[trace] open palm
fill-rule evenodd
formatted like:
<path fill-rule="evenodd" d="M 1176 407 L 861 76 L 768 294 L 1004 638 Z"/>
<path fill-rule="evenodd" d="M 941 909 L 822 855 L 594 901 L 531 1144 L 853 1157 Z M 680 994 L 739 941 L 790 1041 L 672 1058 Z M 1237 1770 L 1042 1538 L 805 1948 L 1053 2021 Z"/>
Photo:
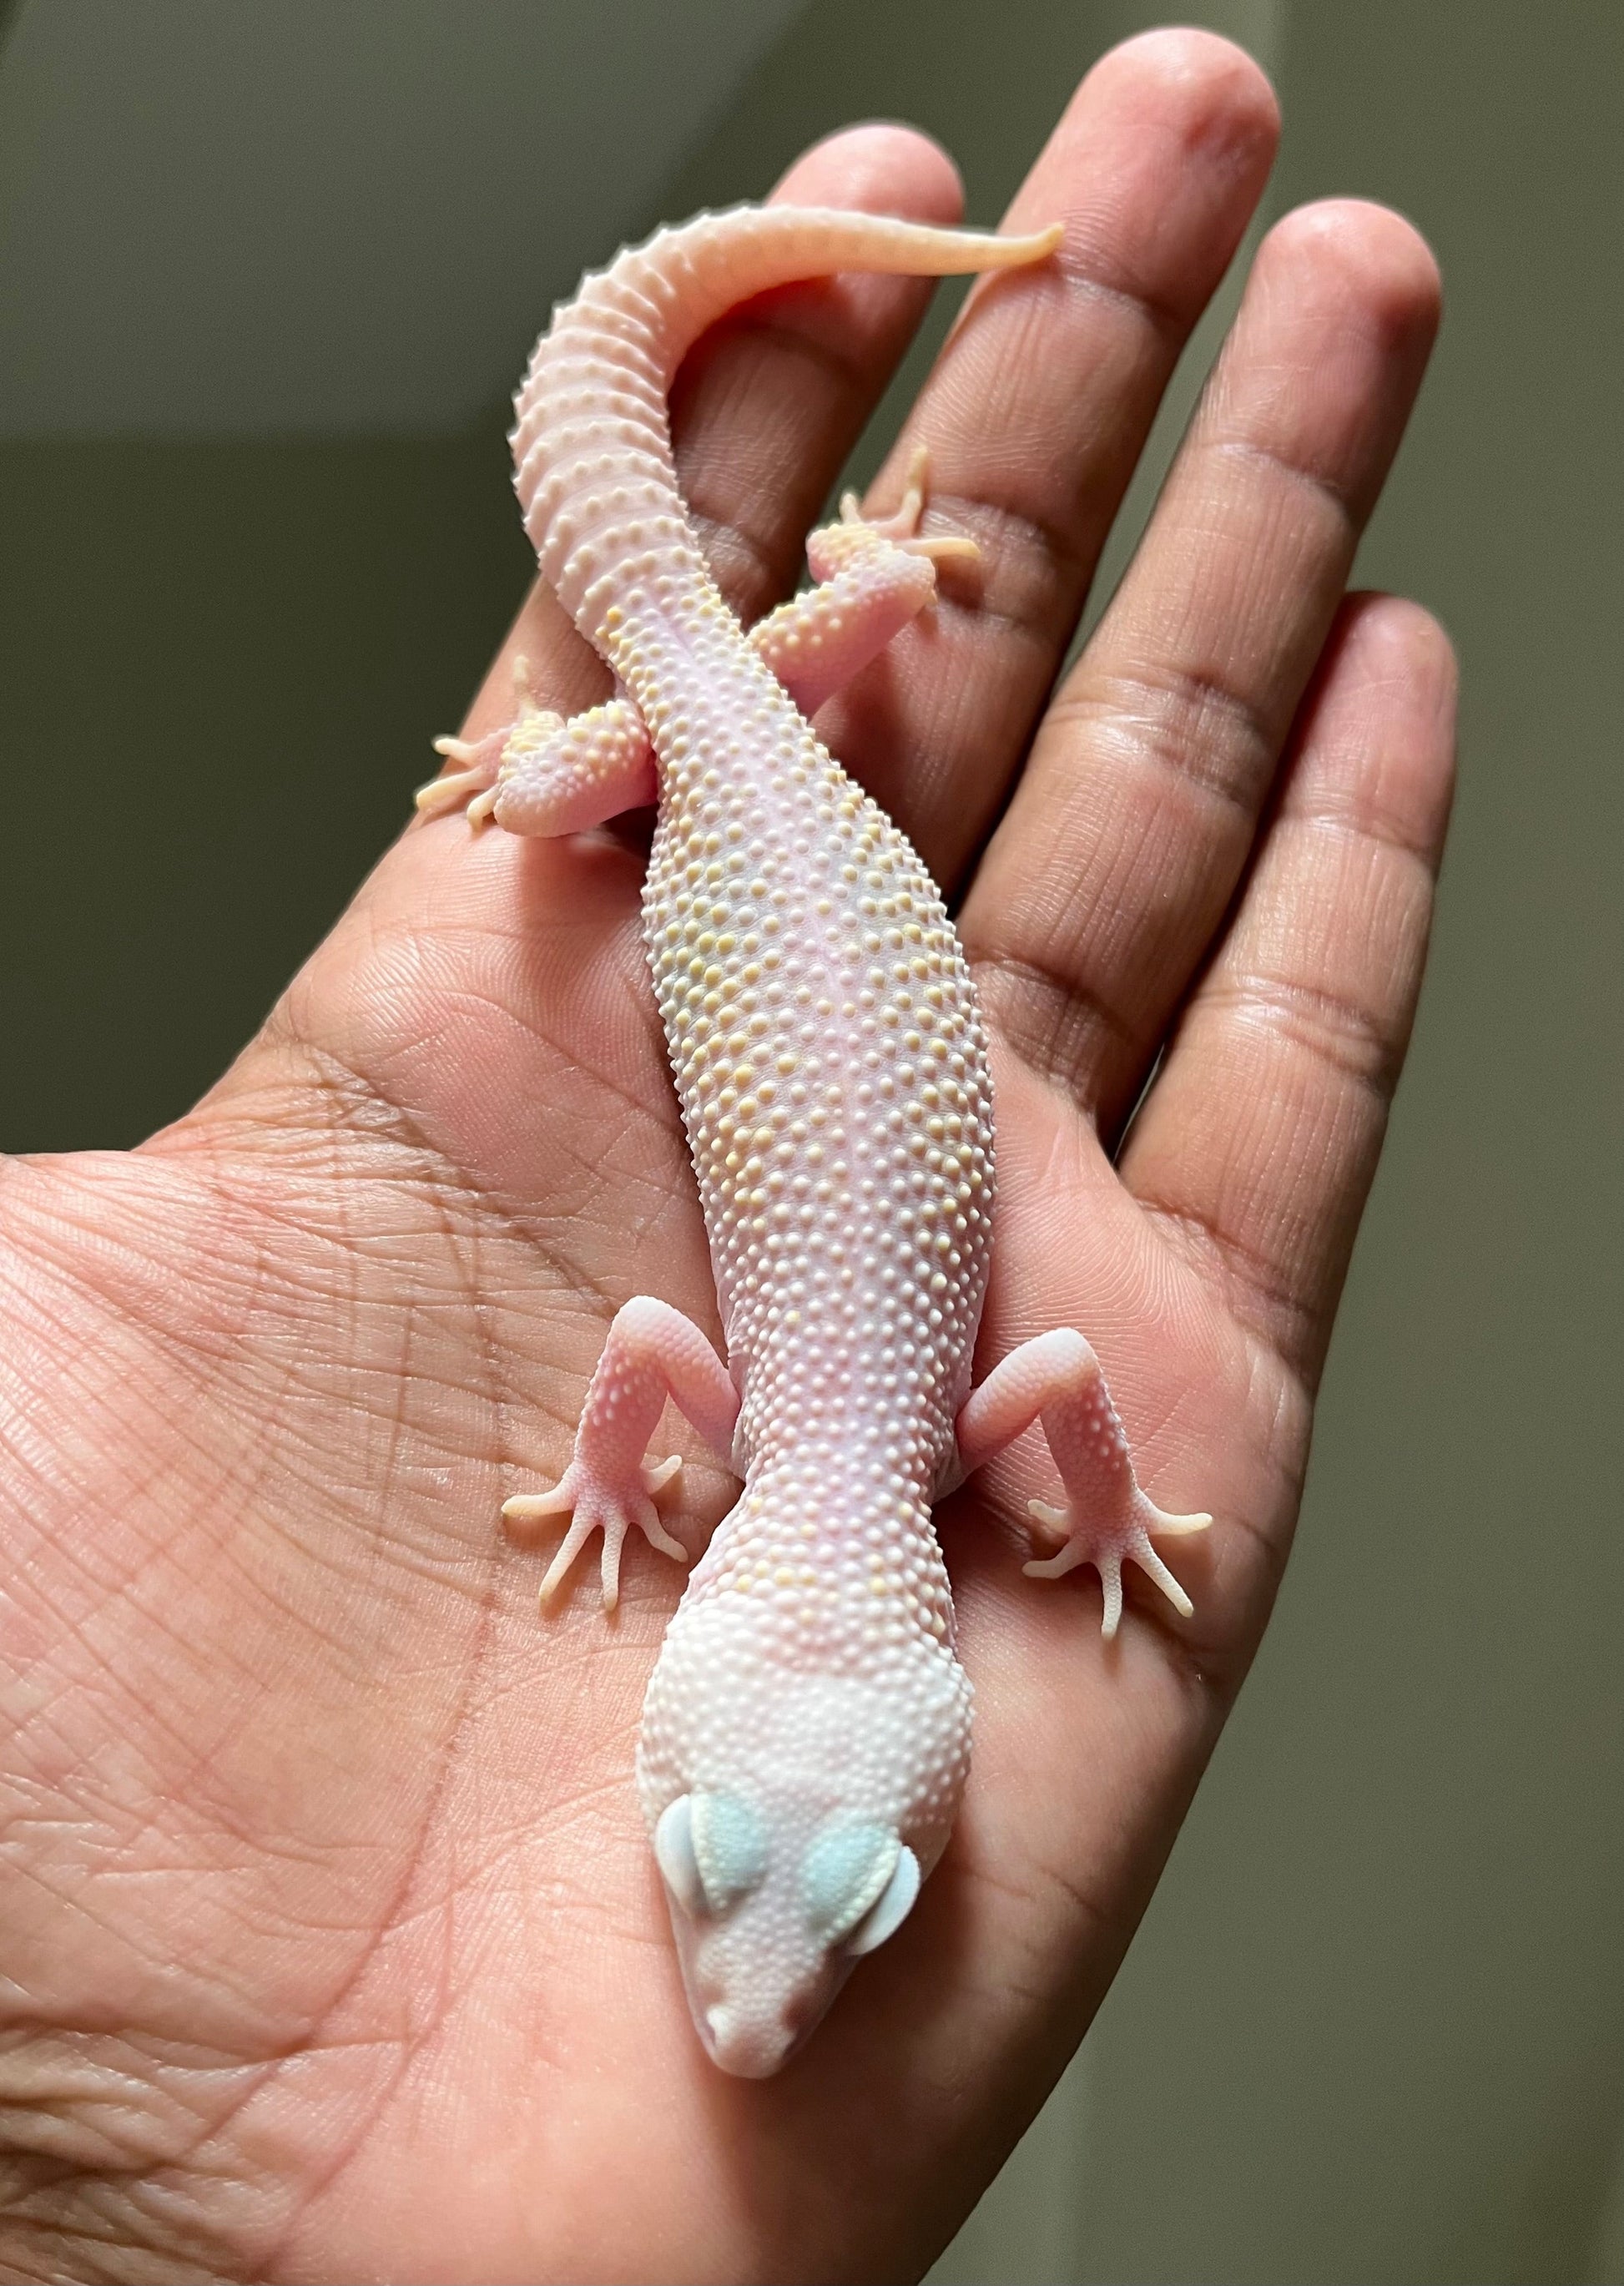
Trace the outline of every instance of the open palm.
<path fill-rule="evenodd" d="M 1034 1438 L 942 1511 L 966 1665 L 978 1685 L 976 1762 L 958 1833 L 917 1911 L 779 2080 L 725 2080 L 694 2040 L 630 1777 L 641 1695 L 681 1577 L 638 1545 L 612 1621 L 582 1592 L 539 1622 L 536 1564 L 497 1529 L 501 1497 L 558 1475 L 609 1316 L 632 1291 L 656 1290 L 715 1328 L 707 1253 L 640 944 L 636 834 L 529 844 L 443 819 L 406 832 L 220 1087 L 138 1153 L 12 1163 L 4 1171 L 0 1646 L 5 2276 L 867 2281 L 916 2273 L 946 2239 L 1044 2095 L 1113 1975 L 1265 1622 L 1297 1506 L 1315 1379 L 1414 1005 L 1448 793 L 1453 681 L 1444 639 L 1414 606 L 1342 595 L 1353 548 L 1412 401 L 1437 314 L 1431 259 L 1396 217 L 1347 202 L 1297 212 L 1265 240 L 1231 340 L 1132 569 L 1079 666 L 1054 687 L 1093 563 L 1179 347 L 1238 243 L 1273 155 L 1273 98 L 1241 53 L 1205 34 L 1166 33 L 1119 49 L 1084 82 L 1011 213 L 1018 227 L 1068 221 L 1059 264 L 978 288 L 874 496 L 889 507 L 911 445 L 929 445 L 935 520 L 978 539 L 981 564 L 945 568 L 940 606 L 818 719 L 831 745 L 908 829 L 956 902 L 993 1036 L 1001 1202 L 980 1369 L 1034 1332 L 1075 1323 L 1100 1351 L 1152 1495 L 1218 1522 L 1176 1557 L 1197 1607 L 1187 1623 L 1136 1589 L 1118 1642 L 1101 1644 L 1094 1574 L 1039 1588 L 1018 1565 L 1025 1498 L 1054 1484 Z M 673 399 L 680 473 L 726 590 L 748 620 L 792 587 L 801 538 L 919 312 L 922 288 L 874 278 L 797 288 L 752 305 L 699 344 Z M 818 147 L 781 186 L 784 199 L 956 219 L 951 168 L 920 136 L 869 127 Z M 516 649 L 564 712 L 603 694 L 603 672 L 538 593 L 473 712 L 477 733 L 501 719 Z M 694 1446 L 671 1525 L 697 1548 L 730 1490 Z"/>

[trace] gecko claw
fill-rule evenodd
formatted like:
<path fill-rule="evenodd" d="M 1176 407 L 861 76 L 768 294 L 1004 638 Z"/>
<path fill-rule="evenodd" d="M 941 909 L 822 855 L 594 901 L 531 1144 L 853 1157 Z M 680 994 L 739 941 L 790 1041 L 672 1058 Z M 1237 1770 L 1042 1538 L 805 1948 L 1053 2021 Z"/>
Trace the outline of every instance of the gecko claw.
<path fill-rule="evenodd" d="M 414 793 L 414 806 L 421 815 L 430 816 L 449 812 L 471 795 L 481 795 L 495 783 L 508 732 L 503 729 L 475 743 L 451 735 L 433 740 L 433 750 L 446 760 L 463 766 L 456 770 L 442 774 L 421 785 Z"/>
<path fill-rule="evenodd" d="M 421 815 L 429 816 L 454 808 L 463 796 L 486 784 L 483 774 L 475 769 L 442 774 L 420 785 L 414 793 L 414 806 Z"/>

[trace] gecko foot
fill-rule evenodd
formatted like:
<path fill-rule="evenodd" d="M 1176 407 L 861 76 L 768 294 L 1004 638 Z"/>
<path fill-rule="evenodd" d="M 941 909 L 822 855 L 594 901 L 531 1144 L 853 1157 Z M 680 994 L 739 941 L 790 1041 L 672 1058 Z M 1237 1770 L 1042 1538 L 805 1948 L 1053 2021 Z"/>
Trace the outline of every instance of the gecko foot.
<path fill-rule="evenodd" d="M 842 523 L 887 541 L 907 554 L 938 561 L 955 557 L 975 561 L 981 553 L 977 543 L 967 535 L 950 533 L 921 537 L 918 531 L 928 492 L 929 452 L 920 445 L 911 456 L 903 501 L 890 516 L 865 519 L 855 492 L 843 494 L 840 506 Z"/>
<path fill-rule="evenodd" d="M 1134 1486 L 1126 1514 L 1105 1523 L 1085 1521 L 1070 1507 L 1058 1507 L 1034 1498 L 1028 1509 L 1043 1537 L 1063 1543 L 1054 1556 L 1028 1561 L 1022 1568 L 1029 1577 L 1056 1579 L 1084 1564 L 1092 1564 L 1100 1573 L 1103 1590 L 1102 1635 L 1108 1639 L 1116 1634 L 1123 1606 L 1122 1567 L 1124 1562 L 1133 1561 L 1157 1586 L 1183 1618 L 1193 1612 L 1191 1598 L 1153 1547 L 1152 1534 L 1188 1534 L 1207 1529 L 1213 1518 L 1207 1513 L 1175 1514 L 1162 1510 Z"/>
<path fill-rule="evenodd" d="M 571 1514 L 571 1525 L 541 1582 L 539 1599 L 544 1611 L 594 1532 L 603 1531 L 601 1576 L 604 1609 L 612 1611 L 618 1604 L 620 1558 L 627 1533 L 635 1524 L 656 1549 L 685 1565 L 690 1561 L 688 1550 L 663 1525 L 651 1497 L 677 1475 L 682 1464 L 679 1454 L 657 1463 L 641 1462 L 632 1483 L 576 1458 L 556 1486 L 546 1493 L 512 1497 L 503 1504 L 502 1514 L 511 1525 Z"/>
<path fill-rule="evenodd" d="M 564 717 L 537 706 L 530 691 L 528 660 L 519 654 L 513 664 L 515 720 L 474 742 L 446 735 L 433 741 L 433 752 L 461 767 L 428 781 L 415 791 L 414 805 L 419 813 L 430 816 L 447 814 L 465 805 L 469 822 L 477 831 L 493 815 L 500 784 L 564 727 Z"/>
<path fill-rule="evenodd" d="M 480 795 L 495 784 L 508 733 L 506 728 L 473 743 L 448 736 L 434 740 L 434 752 L 462 766 L 455 771 L 443 772 L 417 788 L 414 799 L 416 810 L 424 816 L 451 812 L 472 796 Z"/>

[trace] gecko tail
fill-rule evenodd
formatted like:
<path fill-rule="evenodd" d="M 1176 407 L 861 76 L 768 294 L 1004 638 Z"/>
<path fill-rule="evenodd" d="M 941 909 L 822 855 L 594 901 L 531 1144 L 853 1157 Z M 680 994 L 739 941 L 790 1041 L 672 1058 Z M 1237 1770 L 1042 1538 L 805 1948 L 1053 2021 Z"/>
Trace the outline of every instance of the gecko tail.
<path fill-rule="evenodd" d="M 627 249 L 604 272 L 583 280 L 583 303 L 598 288 L 625 282 L 656 290 L 667 303 L 666 381 L 700 332 L 742 300 L 800 280 L 850 271 L 939 277 L 1024 266 L 1047 258 L 1062 241 L 1063 225 L 1057 223 L 1036 233 L 1009 236 L 926 225 L 902 218 L 837 209 L 740 206 L 659 231 L 641 248 Z"/>
<path fill-rule="evenodd" d="M 589 274 L 538 343 L 516 400 L 512 442 L 517 493 L 543 573 L 582 632 L 602 650 L 608 604 L 638 571 L 708 578 L 681 504 L 672 457 L 665 395 L 683 355 L 703 332 L 734 306 L 775 287 L 847 271 L 935 276 L 1025 266 L 1045 259 L 1060 243 L 1062 225 L 1011 237 L 945 228 L 833 208 L 741 207 L 660 230 L 643 246 L 624 250 L 604 271 Z"/>

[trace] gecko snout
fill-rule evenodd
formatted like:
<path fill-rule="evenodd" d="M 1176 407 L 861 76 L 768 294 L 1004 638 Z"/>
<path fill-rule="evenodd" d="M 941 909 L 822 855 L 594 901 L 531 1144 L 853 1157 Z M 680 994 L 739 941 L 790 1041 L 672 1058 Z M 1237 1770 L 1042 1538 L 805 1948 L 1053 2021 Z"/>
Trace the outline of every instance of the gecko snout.
<path fill-rule="evenodd" d="M 655 1851 L 670 1897 L 673 1920 L 695 2023 L 708 2051 L 721 2068 L 740 2077 L 765 2077 L 779 2069 L 821 2019 L 858 1956 L 875 1949 L 902 1924 L 918 1895 L 921 1871 L 916 1853 L 887 1827 L 853 1817 L 800 1809 L 765 1816 L 741 1794 L 695 1790 L 669 1803 L 655 1826 Z"/>
<path fill-rule="evenodd" d="M 777 2011 L 754 2015 L 734 2002 L 721 2001 L 711 2004 L 697 2022 L 704 2044 L 718 2067 L 734 2076 L 758 2079 L 776 2073 L 818 2020 L 817 2014 L 806 2014 L 800 2022 Z"/>

